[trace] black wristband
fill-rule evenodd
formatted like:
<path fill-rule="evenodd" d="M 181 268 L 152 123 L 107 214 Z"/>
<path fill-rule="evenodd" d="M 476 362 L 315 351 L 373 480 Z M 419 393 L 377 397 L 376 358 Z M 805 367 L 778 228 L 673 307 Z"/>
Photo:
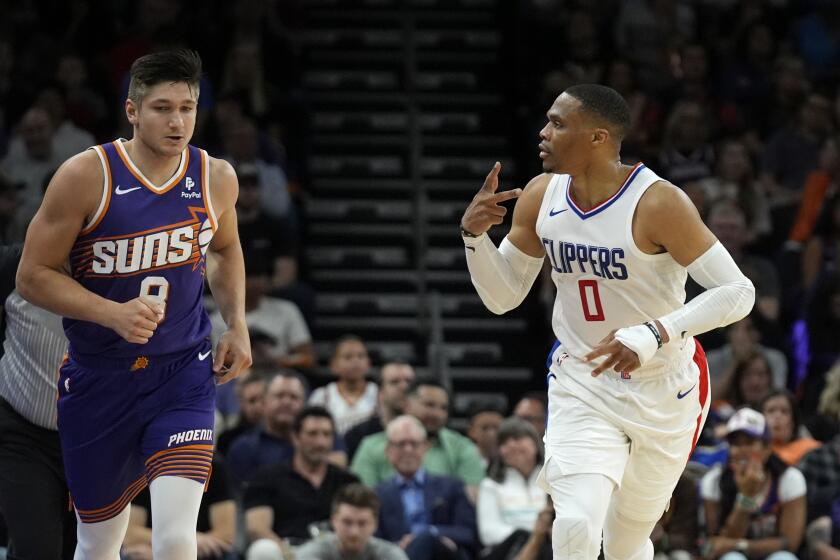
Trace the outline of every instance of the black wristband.
<path fill-rule="evenodd" d="M 459 224 L 461 235 L 464 237 L 473 238 L 477 238 L 481 235 L 477 235 L 466 230 L 463 226 Z"/>
<path fill-rule="evenodd" d="M 658 346 L 657 349 L 660 349 L 663 345 L 662 339 L 660 334 L 658 330 L 655 325 L 651 322 L 645 322 L 644 325 L 651 331 L 655 338 Z"/>

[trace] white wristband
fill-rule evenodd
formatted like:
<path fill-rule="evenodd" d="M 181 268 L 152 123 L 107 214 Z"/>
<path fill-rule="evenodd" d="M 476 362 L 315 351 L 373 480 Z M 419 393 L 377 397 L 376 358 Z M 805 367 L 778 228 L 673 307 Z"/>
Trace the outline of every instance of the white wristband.
<path fill-rule="evenodd" d="M 652 332 L 645 324 L 618 329 L 615 334 L 615 338 L 638 355 L 640 365 L 643 365 L 653 357 L 659 347 L 658 342 Z"/>

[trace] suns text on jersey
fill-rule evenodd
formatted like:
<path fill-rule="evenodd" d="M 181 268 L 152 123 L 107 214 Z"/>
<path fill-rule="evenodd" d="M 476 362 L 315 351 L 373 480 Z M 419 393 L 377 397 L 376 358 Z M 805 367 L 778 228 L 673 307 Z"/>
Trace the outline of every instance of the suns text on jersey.
<path fill-rule="evenodd" d="M 542 241 L 554 271 L 563 274 L 590 274 L 607 279 L 624 280 L 628 279 L 628 272 L 626 266 L 623 262 L 625 255 L 624 249 L 582 244 L 542 238 Z"/>

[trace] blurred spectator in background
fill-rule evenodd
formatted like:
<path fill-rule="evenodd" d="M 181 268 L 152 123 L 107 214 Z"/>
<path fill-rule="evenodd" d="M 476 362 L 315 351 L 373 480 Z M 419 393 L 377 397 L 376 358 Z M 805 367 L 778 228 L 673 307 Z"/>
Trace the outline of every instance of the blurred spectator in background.
<path fill-rule="evenodd" d="M 521 397 L 513 409 L 513 415 L 530 423 L 539 435 L 541 440 L 545 434 L 547 422 L 547 398 L 545 392 L 530 392 Z"/>
<path fill-rule="evenodd" d="M 725 382 L 724 388 L 720 397 L 733 411 L 743 406 L 749 406 L 755 410 L 759 410 L 763 401 L 774 388 L 771 370 L 768 361 L 761 353 L 752 352 L 736 363 L 729 378 Z M 729 417 L 728 413 L 723 413 L 723 417 Z"/>
<path fill-rule="evenodd" d="M 772 81 L 777 45 L 773 30 L 766 20 L 759 19 L 746 25 L 736 36 L 736 43 L 730 57 L 720 59 L 723 67 L 717 76 L 714 87 L 727 105 L 726 110 L 733 113 L 730 118 L 736 120 L 736 124 L 744 128 L 756 129 L 766 127 L 766 119 L 772 103 Z"/>
<path fill-rule="evenodd" d="M 385 426 L 395 417 L 405 413 L 407 393 L 416 376 L 414 369 L 408 362 L 391 361 L 383 365 L 380 370 L 380 382 L 376 412 L 370 419 L 355 426 L 346 432 L 345 441 L 349 457 L 351 461 L 359 445 L 365 437 L 384 431 Z"/>
<path fill-rule="evenodd" d="M 280 165 L 267 161 L 260 156 L 258 131 L 254 121 L 246 116 L 232 121 L 224 131 L 224 157 L 237 168 L 245 164 L 251 164 L 255 166 L 258 173 L 262 208 L 270 217 L 286 220 L 295 220 L 295 213 L 288 189 L 288 182 L 286 174 Z"/>
<path fill-rule="evenodd" d="M 12 181 L 4 171 L 0 167 L 0 244 L 8 244 L 23 241 L 28 223 L 18 211 L 19 207 L 20 191 L 22 186 Z"/>
<path fill-rule="evenodd" d="M 406 414 L 417 418 L 423 426 L 428 443 L 428 448 L 424 455 L 424 468 L 432 474 L 456 477 L 466 484 L 468 493 L 474 501 L 478 485 L 484 477 L 485 471 L 480 455 L 475 445 L 469 439 L 457 432 L 446 427 L 449 416 L 449 393 L 439 381 L 430 379 L 417 379 L 408 391 Z M 351 468 L 366 485 L 373 486 L 391 478 L 394 472 L 393 468 L 386 456 L 387 438 L 385 433 L 378 433 L 364 438 L 354 457 Z"/>
<path fill-rule="evenodd" d="M 353 483 L 345 486 L 338 491 L 333 501 L 332 512 L 330 519 L 334 534 L 310 542 L 295 550 L 295 560 L 408 560 L 403 550 L 396 545 L 372 536 L 377 531 L 380 508 L 379 499 L 373 490 L 361 484 Z"/>
<path fill-rule="evenodd" d="M 67 117 L 67 109 L 65 97 L 57 87 L 53 86 L 41 90 L 33 106 L 44 110 L 48 115 L 53 128 L 52 143 L 52 150 L 55 157 L 63 161 L 91 147 L 96 144 L 95 138 L 90 132 L 79 127 Z M 23 137 L 19 135 L 11 140 L 6 157 L 10 159 L 25 159 L 27 152 L 27 147 Z"/>
<path fill-rule="evenodd" d="M 834 365 L 825 375 L 825 388 L 821 391 L 815 415 L 813 409 L 809 410 L 810 414 L 805 418 L 804 423 L 816 439 L 825 442 L 831 440 L 840 433 L 840 359 Z"/>
<path fill-rule="evenodd" d="M 666 121 L 662 148 L 659 154 L 659 172 L 674 184 L 681 185 L 688 182 L 711 177 L 714 164 L 714 148 L 709 142 L 711 132 L 709 128 L 712 122 L 706 108 L 693 100 L 680 100 L 675 105 Z"/>
<path fill-rule="evenodd" d="M 243 251 L 248 255 L 265 262 L 270 274 L 270 289 L 286 287 L 297 281 L 297 272 L 298 232 L 295 224 L 292 220 L 274 218 L 264 211 L 261 196 L 261 188 L 258 171 L 255 165 L 246 162 L 236 168 L 240 191 L 236 206 L 239 232 Z"/>
<path fill-rule="evenodd" d="M 265 79 L 263 57 L 263 50 L 258 39 L 241 36 L 235 38 L 227 53 L 224 68 L 224 75 L 222 79 L 222 90 L 237 96 L 244 101 L 243 111 L 248 117 L 271 127 L 271 110 L 278 105 L 278 92 L 276 87 L 269 81 Z"/>
<path fill-rule="evenodd" d="M 306 401 L 306 383 L 300 374 L 290 370 L 278 371 L 267 384 L 263 404 L 264 422 L 253 430 L 242 435 L 231 444 L 227 459 L 232 473 L 238 482 L 244 482 L 261 467 L 275 465 L 287 462 L 293 455 L 292 435 L 294 420 L 303 408 Z M 342 441 L 335 438 L 333 451 L 330 456 L 330 461 L 337 465 L 342 466 L 348 464 Z"/>
<path fill-rule="evenodd" d="M 424 456 L 428 448 L 426 432 L 419 420 L 412 416 L 404 415 L 392 420 L 386 428 L 387 445 L 385 451 L 387 459 L 395 474 L 377 485 L 376 490 L 381 502 L 378 536 L 395 543 L 405 550 L 410 560 L 467 560 L 476 543 L 475 511 L 464 489 L 463 481 L 455 477 L 431 474 L 424 466 Z"/>
<path fill-rule="evenodd" d="M 808 482 L 808 519 L 813 521 L 808 530 L 808 543 L 812 558 L 830 560 L 838 555 L 832 548 L 840 549 L 840 436 L 835 436 L 832 440 L 806 454 L 798 466 Z"/>
<path fill-rule="evenodd" d="M 811 93 L 799 110 L 799 115 L 796 123 L 777 130 L 768 140 L 763 153 L 761 180 L 768 195 L 773 214 L 773 222 L 778 227 L 774 231 L 774 241 L 782 241 L 790 229 L 805 186 L 809 173 L 818 168 L 820 149 L 824 140 L 831 133 L 833 125 L 831 101 L 826 97 L 818 93 Z"/>
<path fill-rule="evenodd" d="M 239 413 L 231 425 L 221 433 L 217 440 L 216 448 L 219 453 L 226 455 L 230 446 L 237 437 L 256 428 L 262 424 L 264 419 L 264 397 L 266 390 L 267 381 L 271 375 L 265 370 L 251 369 L 246 373 L 239 376 L 236 381 L 236 391 Z"/>
<path fill-rule="evenodd" d="M 814 289 L 805 311 L 805 337 L 799 350 L 801 359 L 805 362 L 807 375 L 799 388 L 801 392 L 801 403 L 803 411 L 809 414 L 815 410 L 821 393 L 826 385 L 826 374 L 840 357 L 840 346 L 837 335 L 840 330 L 840 272 L 821 281 Z"/>
<path fill-rule="evenodd" d="M 820 151 L 818 168 L 811 172 L 806 179 L 803 189 L 802 197 L 795 221 L 788 237 L 788 246 L 795 249 L 801 249 L 811 238 L 817 228 L 825 225 L 827 202 L 833 197 L 837 196 L 837 180 L 840 176 L 840 137 L 833 135 L 826 139 Z M 814 275 L 803 279 L 804 286 L 808 287 L 813 283 Z M 799 281 L 798 269 L 792 280 Z M 807 271 L 803 269 L 803 273 L 807 275 Z"/>
<path fill-rule="evenodd" d="M 23 153 L 10 153 L 0 162 L 0 166 L 6 171 L 11 181 L 22 185 L 19 195 L 18 218 L 28 223 L 36 212 L 42 199 L 45 180 L 64 162 L 65 156 L 54 148 L 54 125 L 47 111 L 37 105 L 31 107 L 22 117 L 11 140 L 10 145 L 14 145 L 18 141 L 23 142 Z"/>
<path fill-rule="evenodd" d="M 105 123 L 107 111 L 107 107 L 104 97 L 89 82 L 89 74 L 87 64 L 82 56 L 72 53 L 65 53 L 58 59 L 54 78 L 63 93 L 63 108 L 68 120 L 85 131 L 103 134 L 110 131 L 103 130 Z"/>
<path fill-rule="evenodd" d="M 618 91 L 627 102 L 630 109 L 631 119 L 631 127 L 629 133 L 622 139 L 622 152 L 641 160 L 649 160 L 655 157 L 654 147 L 660 133 L 661 123 L 664 117 L 664 109 L 657 99 L 640 88 L 632 64 L 624 58 L 616 58 L 611 61 L 606 76 L 606 85 Z"/>
<path fill-rule="evenodd" d="M 307 541 L 315 535 L 310 525 L 320 523 L 329 519 L 333 499 L 342 486 L 359 481 L 355 475 L 330 463 L 329 457 L 335 442 L 335 423 L 327 410 L 318 406 L 306 406 L 295 418 L 292 433 L 294 453 L 290 462 L 266 467 L 255 474 L 245 485 L 243 503 L 249 540 L 258 551 L 274 547 L 279 554 L 288 544 L 297 545 Z M 283 556 L 278 554 L 278 560 L 282 560 Z"/>
<path fill-rule="evenodd" d="M 219 458 L 214 458 L 212 464 L 212 473 L 201 501 L 197 523 L 197 542 L 198 560 L 229 560 L 235 540 L 237 515 L 234 490 L 225 464 Z M 120 556 L 126 560 L 152 560 L 152 535 L 151 496 L 147 487 L 131 503 L 128 525 Z"/>
<path fill-rule="evenodd" d="M 375 413 L 378 397 L 378 387 L 375 383 L 366 379 L 371 369 L 370 359 L 364 342 L 356 335 L 344 335 L 337 340 L 329 364 L 330 372 L 339 379 L 313 391 L 309 400 L 310 404 L 323 406 L 330 411 L 335 419 L 338 433 L 343 436 L 348 430 L 371 418 Z"/>
<path fill-rule="evenodd" d="M 761 332 L 755 325 L 755 321 L 760 321 L 761 317 L 754 311 L 745 318 L 730 325 L 725 328 L 727 342 L 722 346 L 708 352 L 707 357 L 712 389 L 712 395 L 720 395 L 724 392 L 726 380 L 730 378 L 736 365 L 744 359 L 754 353 L 759 353 L 766 359 L 771 371 L 773 388 L 780 389 L 787 386 L 788 370 L 787 359 L 781 351 L 761 345 Z"/>
<path fill-rule="evenodd" d="M 263 368 L 287 368 L 310 369 L 315 365 L 314 349 L 309 329 L 301 313 L 295 304 L 286 300 L 267 296 L 270 282 L 268 263 L 258 258 L 258 255 L 246 254 L 245 264 L 246 268 L 245 318 L 252 339 L 252 352 L 254 367 Z M 212 336 L 214 343 L 227 327 L 218 309 L 210 317 L 213 327 Z"/>
<path fill-rule="evenodd" d="M 781 302 L 781 288 L 777 272 L 772 262 L 749 251 L 746 247 L 748 240 L 748 223 L 743 209 L 731 201 L 725 199 L 715 202 L 710 208 L 706 221 L 710 229 L 729 252 L 742 271 L 753 283 L 756 289 L 756 301 L 755 308 L 764 320 L 762 325 L 771 325 L 779 319 Z M 771 340 L 770 337 L 764 336 L 765 340 Z"/>
<path fill-rule="evenodd" d="M 544 458 L 542 442 L 531 424 L 519 418 L 511 417 L 502 422 L 498 432 L 499 455 L 491 461 L 487 474 L 480 484 L 477 502 L 477 520 L 480 542 L 485 547 L 480 557 L 485 560 L 506 560 L 521 550 L 531 537 L 531 533 L 540 513 L 546 505 L 547 493 L 536 483 Z M 538 558 L 551 558 L 551 542 L 544 537 Z"/>
<path fill-rule="evenodd" d="M 499 428 L 504 418 L 503 410 L 497 403 L 486 401 L 477 401 L 468 408 L 468 415 L 469 421 L 467 435 L 476 445 L 486 468 L 497 455 L 499 443 L 498 438 Z"/>
<path fill-rule="evenodd" d="M 12 77 L 12 71 L 15 59 L 12 44 L 4 37 L 0 39 L 0 154 L 5 154 L 7 149 L 10 122 L 11 116 L 9 108 L 14 84 Z"/>
<path fill-rule="evenodd" d="M 692 560 L 699 553 L 697 544 L 700 533 L 700 526 L 698 516 L 700 503 L 698 493 L 698 483 L 707 470 L 694 463 L 690 463 L 678 481 L 667 509 L 654 527 L 651 537 L 655 552 L 653 560 Z"/>
<path fill-rule="evenodd" d="M 701 479 L 700 490 L 704 505 L 707 539 L 703 553 L 704 558 L 728 560 L 745 560 L 749 558 L 765 558 L 769 560 L 796 560 L 796 553 L 803 541 L 806 519 L 806 482 L 802 472 L 786 464 L 772 452 L 768 423 L 761 413 L 749 408 L 741 408 L 727 422 L 727 436 L 730 446 L 730 457 L 726 467 L 716 466 Z"/>
<path fill-rule="evenodd" d="M 722 198 L 734 202 L 744 211 L 747 222 L 747 231 L 745 243 L 753 246 L 772 230 L 772 225 L 769 205 L 762 187 L 758 182 L 750 156 L 745 143 L 735 140 L 726 140 L 719 145 L 714 175 L 701 180 L 700 183 L 704 189 L 705 199 L 709 201 L 716 201 Z"/>
<path fill-rule="evenodd" d="M 618 18 L 613 27 L 616 37 L 616 45 L 620 51 L 630 58 L 637 70 L 640 82 L 645 84 L 653 91 L 660 90 L 665 86 L 668 74 L 667 58 L 673 46 L 694 39 L 696 19 L 693 6 L 682 2 L 654 2 L 647 0 L 629 0 L 620 3 Z"/>
<path fill-rule="evenodd" d="M 555 511 L 551 500 L 547 499 L 545 505 L 539 514 L 528 539 L 513 560 L 550 560 L 551 556 L 550 547 L 552 536 L 552 529 L 555 516 Z M 549 550 L 547 555 L 544 554 L 546 541 L 549 543 Z"/>
<path fill-rule="evenodd" d="M 775 60 L 773 80 L 773 94 L 771 108 L 759 121 L 752 124 L 758 127 L 763 136 L 770 136 L 778 130 L 795 126 L 800 114 L 800 109 L 811 89 L 812 85 L 807 78 L 804 64 L 800 58 L 789 54 L 783 54 Z"/>
<path fill-rule="evenodd" d="M 837 66 L 840 61 L 840 42 L 836 34 L 840 20 L 840 7 L 835 2 L 823 0 L 813 2 L 813 9 L 810 13 L 804 14 L 793 28 L 793 34 L 799 51 L 807 66 L 809 74 L 815 80 L 830 78 L 837 79 Z"/>
<path fill-rule="evenodd" d="M 801 278 L 806 295 L 809 295 L 818 283 L 840 273 L 840 195 L 836 191 L 824 201 L 820 219 L 817 223 L 812 235 L 807 241 L 802 257 L 802 271 Z"/>
<path fill-rule="evenodd" d="M 821 445 L 819 441 L 813 439 L 801 423 L 801 413 L 792 393 L 784 389 L 778 389 L 771 392 L 765 399 L 760 410 L 764 415 L 769 427 L 773 452 L 788 465 L 797 465 L 805 454 Z"/>

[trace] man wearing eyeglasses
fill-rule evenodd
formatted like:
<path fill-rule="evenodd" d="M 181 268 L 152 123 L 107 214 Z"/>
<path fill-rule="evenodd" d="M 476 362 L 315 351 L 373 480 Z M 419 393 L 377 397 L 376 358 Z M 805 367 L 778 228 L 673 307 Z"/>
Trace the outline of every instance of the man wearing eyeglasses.
<path fill-rule="evenodd" d="M 428 446 L 425 427 L 416 417 L 405 415 L 396 418 L 389 423 L 385 432 L 387 439 L 385 455 L 397 474 L 377 486 L 376 490 L 381 502 L 379 525 L 377 536 L 399 544 L 405 551 L 410 560 L 460 560 L 468 558 L 476 542 L 476 524 L 475 511 L 465 491 L 463 482 L 455 477 L 430 475 L 422 465 Z"/>

